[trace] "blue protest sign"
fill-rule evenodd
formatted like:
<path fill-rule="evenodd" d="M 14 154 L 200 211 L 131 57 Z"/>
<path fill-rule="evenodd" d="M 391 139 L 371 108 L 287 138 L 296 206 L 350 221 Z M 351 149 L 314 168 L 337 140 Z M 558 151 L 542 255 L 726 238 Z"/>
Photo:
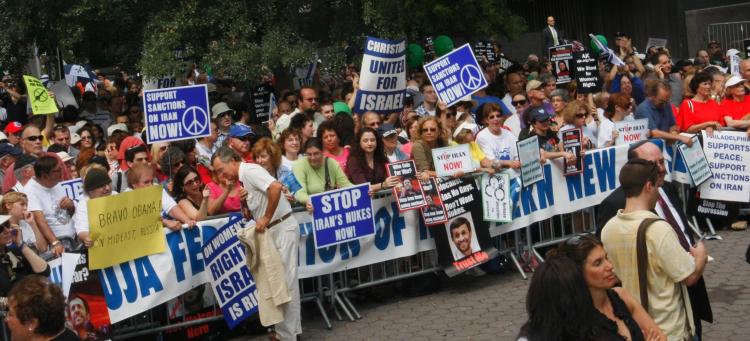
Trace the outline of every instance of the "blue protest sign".
<path fill-rule="evenodd" d="M 313 217 L 314 237 L 316 248 L 320 248 L 358 239 L 375 233 L 371 199 L 368 193 L 370 184 L 364 184 L 317 194 L 310 197 L 313 208 Z"/>
<path fill-rule="evenodd" d="M 369 111 L 385 114 L 400 112 L 403 108 L 403 102 L 406 86 L 406 70 L 405 57 L 406 45 L 405 40 L 393 41 L 367 37 L 360 74 L 359 85 L 353 110 L 358 113 Z"/>
<path fill-rule="evenodd" d="M 61 187 L 65 190 L 66 196 L 73 200 L 77 202 L 83 197 L 83 183 L 81 178 L 76 178 L 66 181 L 60 182 L 59 185 Z"/>
<path fill-rule="evenodd" d="M 257 292 L 254 280 L 246 263 L 245 250 L 237 236 L 237 231 L 244 225 L 240 215 L 232 215 L 229 222 L 220 228 L 214 237 L 203 245 L 203 259 L 210 275 L 210 281 L 215 296 L 221 308 L 226 322 L 231 329 L 247 318 L 255 314 L 258 310 Z"/>
<path fill-rule="evenodd" d="M 465 44 L 449 53 L 425 65 L 424 69 L 440 100 L 450 106 L 458 102 L 464 97 L 472 94 L 480 90 L 488 85 L 481 68 L 469 44 Z"/>
<path fill-rule="evenodd" d="M 143 95 L 147 143 L 164 142 L 187 139 L 192 139 L 210 135 L 210 112 L 208 99 L 207 86 L 203 84 L 199 85 L 149 90 L 144 90 Z"/>

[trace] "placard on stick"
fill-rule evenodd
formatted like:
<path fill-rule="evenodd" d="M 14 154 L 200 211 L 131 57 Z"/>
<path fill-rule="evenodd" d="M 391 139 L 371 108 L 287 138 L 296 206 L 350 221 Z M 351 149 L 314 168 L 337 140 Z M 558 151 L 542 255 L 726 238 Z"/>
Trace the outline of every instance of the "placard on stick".
<path fill-rule="evenodd" d="M 681 143 L 678 145 L 678 149 L 686 165 L 694 186 L 698 186 L 713 177 L 713 175 L 697 135 L 691 136 L 692 144 L 689 148 L 686 144 Z"/>
<path fill-rule="evenodd" d="M 398 176 L 401 183 L 393 188 L 393 196 L 396 200 L 400 212 L 419 208 L 426 205 L 425 196 L 420 183 L 416 176 L 417 172 L 414 160 L 408 160 L 400 162 L 390 163 L 387 166 L 388 176 Z"/>
<path fill-rule="evenodd" d="M 564 150 L 576 156 L 576 161 L 573 163 L 569 163 L 566 158 L 564 161 L 565 175 L 579 174 L 579 173 L 583 172 L 583 167 L 582 138 L 582 132 L 580 128 L 575 128 L 561 132 L 563 145 Z"/>
<path fill-rule="evenodd" d="M 521 165 L 521 172 L 522 186 L 527 187 L 544 179 L 544 174 L 541 163 L 541 155 L 538 140 L 538 136 L 534 136 L 517 142 L 518 154 Z"/>

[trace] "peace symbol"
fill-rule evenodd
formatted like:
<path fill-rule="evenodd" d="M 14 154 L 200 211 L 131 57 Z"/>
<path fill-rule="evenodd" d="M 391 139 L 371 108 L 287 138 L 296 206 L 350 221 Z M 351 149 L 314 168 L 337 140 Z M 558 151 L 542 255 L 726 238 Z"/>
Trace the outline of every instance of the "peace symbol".
<path fill-rule="evenodd" d="M 48 99 L 49 98 L 46 90 L 44 89 L 37 88 L 36 90 L 35 88 L 33 95 L 35 99 L 35 101 L 44 102 L 46 102 Z"/>
<path fill-rule="evenodd" d="M 472 90 L 478 89 L 482 84 L 482 77 L 480 71 L 476 66 L 472 65 L 466 65 L 462 67 L 460 74 L 461 82 L 467 89 Z"/>
<path fill-rule="evenodd" d="M 201 107 L 193 106 L 188 108 L 183 112 L 182 119 L 182 123 L 183 127 L 190 135 L 197 136 L 203 134 L 208 123 L 207 113 Z"/>

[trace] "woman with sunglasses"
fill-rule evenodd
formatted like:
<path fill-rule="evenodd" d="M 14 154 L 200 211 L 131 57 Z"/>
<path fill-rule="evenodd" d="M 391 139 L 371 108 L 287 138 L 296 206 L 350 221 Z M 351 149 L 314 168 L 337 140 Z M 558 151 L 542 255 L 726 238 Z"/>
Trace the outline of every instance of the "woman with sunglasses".
<path fill-rule="evenodd" d="M 491 160 L 492 168 L 498 170 L 504 168 L 520 169 L 520 164 L 518 158 L 516 144 L 517 138 L 513 135 L 511 131 L 504 127 L 504 123 L 510 115 L 503 112 L 498 104 L 494 103 L 486 103 L 481 108 L 481 116 L 479 118 L 485 128 L 479 131 L 476 136 L 476 142 L 489 160 Z"/>
<path fill-rule="evenodd" d="M 75 146 L 80 150 L 92 148 L 93 149 L 95 145 L 94 142 L 94 134 L 92 128 L 89 126 L 83 126 L 78 132 L 80 138 L 79 146 Z"/>
<path fill-rule="evenodd" d="M 606 110 L 604 112 L 603 119 L 599 128 L 597 139 L 597 148 L 601 148 L 613 146 L 618 136 L 618 132 L 615 128 L 615 122 L 623 121 L 628 119 L 632 120 L 632 116 L 630 116 L 633 101 L 630 96 L 623 93 L 615 93 L 610 96 Z"/>
<path fill-rule="evenodd" d="M 39 256 L 30 246 L 25 243 L 22 230 L 18 228 L 11 227 L 10 216 L 2 215 L 0 218 L 0 297 L 5 298 L 13 285 L 24 277 L 35 274 L 47 277 L 50 273 L 49 267 L 46 261 Z"/>
<path fill-rule="evenodd" d="M 172 196 L 177 202 L 179 207 L 192 219 L 197 221 L 204 220 L 208 215 L 208 203 L 210 195 L 210 190 L 203 183 L 199 175 L 195 169 L 187 167 L 181 167 L 179 171 L 175 174 L 173 182 Z"/>
<path fill-rule="evenodd" d="M 590 114 L 588 106 L 583 101 L 575 100 L 566 105 L 562 112 L 562 117 L 565 124 L 558 130 L 558 137 L 561 142 L 562 140 L 562 132 L 571 129 L 581 129 L 583 135 L 582 138 L 583 149 L 592 149 L 596 144 L 597 138 L 586 124 L 586 120 Z"/>
<path fill-rule="evenodd" d="M 432 155 L 432 149 L 448 146 L 448 140 L 438 118 L 434 116 L 424 116 L 418 120 L 417 125 L 416 136 L 412 136 L 413 140 L 412 149 L 412 156 L 415 162 L 418 173 L 418 177 L 423 180 L 427 180 L 428 178 L 437 176 Z"/>
<path fill-rule="evenodd" d="M 511 104 L 514 108 L 517 116 L 518 116 L 520 123 L 520 130 L 521 132 L 525 131 L 529 129 L 529 122 L 528 118 L 524 117 L 524 114 L 529 106 L 527 98 L 524 94 L 515 94 L 511 100 Z"/>

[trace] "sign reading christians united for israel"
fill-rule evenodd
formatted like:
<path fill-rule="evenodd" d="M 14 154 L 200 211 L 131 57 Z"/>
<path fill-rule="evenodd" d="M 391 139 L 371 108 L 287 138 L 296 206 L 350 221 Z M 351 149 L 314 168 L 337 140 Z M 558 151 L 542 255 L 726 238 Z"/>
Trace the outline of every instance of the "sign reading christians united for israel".
<path fill-rule="evenodd" d="M 314 236 L 316 248 L 320 248 L 358 239 L 375 233 L 371 199 L 368 193 L 369 189 L 369 183 L 317 194 L 310 197 L 313 208 L 313 218 Z"/>
<path fill-rule="evenodd" d="M 367 37 L 360 75 L 359 86 L 356 99 L 354 111 L 360 113 L 367 111 L 372 111 L 385 114 L 401 111 L 403 107 L 403 102 L 406 85 L 405 48 L 406 50 L 405 40 L 391 41 L 371 37 Z"/>
<path fill-rule="evenodd" d="M 425 65 L 424 68 L 430 81 L 441 100 L 449 106 L 453 105 L 458 102 L 464 97 L 472 94 L 487 86 L 488 84 L 469 44 L 465 44 L 451 52 Z"/>
<path fill-rule="evenodd" d="M 232 215 L 230 219 L 202 248 L 203 257 L 206 267 L 209 271 L 211 284 L 215 296 L 222 310 L 225 320 L 231 330 L 242 321 L 258 312 L 257 292 L 254 280 L 246 263 L 245 250 L 237 236 L 237 232 L 242 226 L 243 222 L 240 215 Z"/>
<path fill-rule="evenodd" d="M 187 139 L 192 139 L 210 135 L 210 122 L 208 97 L 206 84 L 199 85 L 149 90 L 145 90 L 143 94 L 147 143 L 164 142 Z"/>

